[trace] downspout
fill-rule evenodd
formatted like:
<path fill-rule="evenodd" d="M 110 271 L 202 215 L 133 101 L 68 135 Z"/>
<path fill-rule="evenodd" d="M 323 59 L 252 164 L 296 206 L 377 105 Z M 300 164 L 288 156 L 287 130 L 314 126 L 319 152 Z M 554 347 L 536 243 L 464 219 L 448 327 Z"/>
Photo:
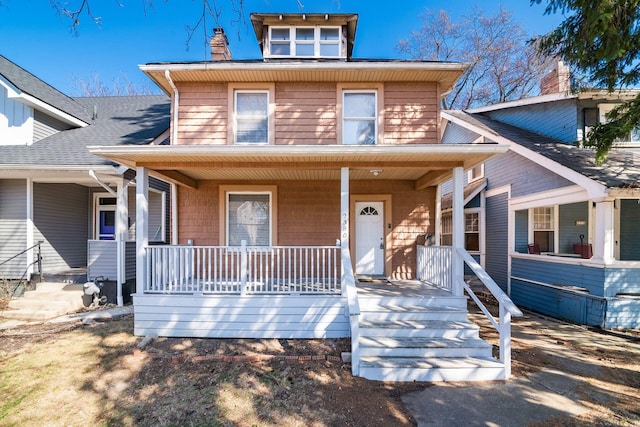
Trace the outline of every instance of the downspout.
<path fill-rule="evenodd" d="M 115 197 L 117 197 L 117 193 L 106 184 L 98 178 L 94 171 L 95 170 L 90 169 L 89 171 L 89 175 L 102 187 L 108 192 Z"/>
<path fill-rule="evenodd" d="M 171 78 L 169 70 L 165 70 L 165 77 L 167 80 L 173 91 L 172 102 L 172 108 L 171 133 L 170 144 L 172 145 L 177 144 L 178 140 L 178 115 L 179 97 L 179 93 L 177 88 Z"/>
<path fill-rule="evenodd" d="M 172 102 L 172 114 L 170 144 L 173 145 L 177 144 L 178 140 L 178 122 L 179 92 L 171 78 L 169 70 L 165 70 L 165 77 L 167 80 L 173 91 Z M 171 187 L 171 244 L 176 245 L 178 244 L 178 216 L 177 199 L 178 197 L 177 192 L 178 186 L 172 182 Z"/>

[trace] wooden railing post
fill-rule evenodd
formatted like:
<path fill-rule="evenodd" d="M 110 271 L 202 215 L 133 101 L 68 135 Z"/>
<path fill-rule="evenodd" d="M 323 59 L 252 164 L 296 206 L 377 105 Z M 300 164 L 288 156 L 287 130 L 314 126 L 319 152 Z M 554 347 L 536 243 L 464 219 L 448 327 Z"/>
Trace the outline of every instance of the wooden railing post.
<path fill-rule="evenodd" d="M 241 287 L 241 295 L 247 295 L 247 279 L 248 271 L 247 273 L 248 265 L 248 256 L 246 244 L 246 240 L 242 240 L 241 243 L 240 256 L 241 254 L 241 269 L 240 273 Z"/>
<path fill-rule="evenodd" d="M 511 313 L 506 310 L 503 303 L 499 303 L 500 332 L 499 331 L 500 346 L 499 350 L 500 354 L 500 360 L 504 365 L 505 375 L 505 379 L 510 378 L 511 374 Z"/>

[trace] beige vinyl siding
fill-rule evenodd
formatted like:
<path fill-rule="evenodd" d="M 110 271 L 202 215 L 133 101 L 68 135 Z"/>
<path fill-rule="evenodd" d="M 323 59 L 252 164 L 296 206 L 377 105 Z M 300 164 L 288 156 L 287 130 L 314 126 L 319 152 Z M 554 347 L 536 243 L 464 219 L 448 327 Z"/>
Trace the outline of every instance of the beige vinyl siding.
<path fill-rule="evenodd" d="M 384 144 L 438 143 L 437 121 L 438 113 L 437 84 L 429 82 L 425 83 L 385 83 L 384 104 Z"/>
<path fill-rule="evenodd" d="M 293 144 L 312 145 L 323 145 L 336 144 L 336 85 L 332 83 L 277 83 L 276 89 L 275 137 L 277 144 L 289 145 Z"/>
<path fill-rule="evenodd" d="M 0 262 L 3 262 L 27 248 L 26 231 L 27 231 L 26 220 L 26 180 L 0 180 Z M 0 279 L 7 279 L 20 278 L 26 269 L 26 255 L 24 254 L 0 266 Z"/>
<path fill-rule="evenodd" d="M 43 273 L 55 273 L 78 267 L 87 267 L 87 243 L 88 235 L 86 225 L 89 221 L 89 191 L 84 187 L 74 184 L 54 184 L 34 183 L 34 241 L 43 240 L 42 250 L 43 264 Z"/>
<path fill-rule="evenodd" d="M 228 101 L 227 84 L 186 84 L 179 87 L 180 101 L 178 117 L 178 144 L 227 144 Z"/>

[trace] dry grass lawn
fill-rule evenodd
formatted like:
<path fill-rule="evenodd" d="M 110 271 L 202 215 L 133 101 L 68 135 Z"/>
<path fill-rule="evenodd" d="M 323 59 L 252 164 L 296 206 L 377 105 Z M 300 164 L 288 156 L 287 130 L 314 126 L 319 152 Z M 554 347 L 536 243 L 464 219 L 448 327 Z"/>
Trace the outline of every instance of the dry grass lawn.
<path fill-rule="evenodd" d="M 43 324 L 0 330 L 0 426 L 378 426 L 413 426 L 415 422 L 400 401 L 403 394 L 431 386 L 427 383 L 400 384 L 376 382 L 352 377 L 349 366 L 339 361 L 340 352 L 349 350 L 349 340 L 241 340 L 157 339 L 142 351 L 136 348 L 141 339 L 132 335 L 132 317 L 99 324 Z M 582 403 L 593 409 L 582 417 L 550 420 L 544 426 L 640 426 L 640 344 L 637 339 L 595 332 L 557 322 L 548 322 L 536 316 L 514 319 L 513 370 L 516 377 L 548 367 L 561 367 L 584 377 Z M 486 338 L 495 344 L 498 337 L 483 326 Z M 268 360 L 264 355 L 279 356 Z"/>

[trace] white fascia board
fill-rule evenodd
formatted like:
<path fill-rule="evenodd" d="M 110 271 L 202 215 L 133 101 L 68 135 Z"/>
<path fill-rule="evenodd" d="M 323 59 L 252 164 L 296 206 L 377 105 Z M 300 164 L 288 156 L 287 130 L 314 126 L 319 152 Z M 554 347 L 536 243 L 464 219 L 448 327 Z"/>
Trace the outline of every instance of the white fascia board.
<path fill-rule="evenodd" d="M 87 147 L 92 154 L 119 155 L 145 154 L 182 155 L 214 154 L 223 156 L 228 155 L 232 156 L 237 154 L 266 156 L 297 155 L 365 155 L 396 154 L 407 155 L 414 154 L 418 155 L 431 154 L 501 154 L 506 152 L 508 148 L 505 144 L 426 144 L 420 145 L 414 144 L 408 145 L 297 145 L 288 146 L 268 145 L 249 147 L 244 145 L 232 146 L 195 145 L 135 146 L 91 146 Z"/>
<path fill-rule="evenodd" d="M 510 150 L 530 160 L 547 169 L 584 188 L 592 199 L 600 199 L 609 197 L 609 189 L 605 186 L 579 173 L 540 154 L 526 148 L 505 137 L 494 132 L 491 132 L 442 111 L 442 116 L 453 122 L 469 130 L 501 144 L 505 144 L 509 146 Z"/>
<path fill-rule="evenodd" d="M 504 102 L 481 107 L 467 109 L 466 111 L 470 113 L 478 113 L 492 111 L 517 107 L 537 104 L 560 101 L 560 100 L 573 99 L 578 98 L 578 95 L 570 93 L 566 93 L 556 93 L 525 98 L 518 100 Z"/>
<path fill-rule="evenodd" d="M 168 137 L 170 136 L 170 129 L 166 129 L 166 130 L 152 140 L 148 145 L 158 145 L 162 142 Z"/>
<path fill-rule="evenodd" d="M 224 61 L 182 64 L 178 63 L 164 63 L 139 65 L 140 71 L 147 72 L 169 71 L 174 72 L 180 71 L 235 70 L 247 71 L 256 70 L 297 70 L 307 68 L 317 70 L 331 70 L 335 69 L 344 70 L 370 70 L 375 64 L 375 69 L 404 70 L 463 71 L 468 68 L 468 64 L 453 62 L 390 62 L 373 60 L 360 62 L 314 62 L 310 63 L 305 61 L 269 62 L 242 62 Z"/>
<path fill-rule="evenodd" d="M 579 202 L 588 201 L 589 197 L 585 189 L 577 185 L 575 185 L 528 195 L 509 199 L 509 205 L 515 210 L 519 210 L 537 207 L 555 205 L 567 204 Z"/>
<path fill-rule="evenodd" d="M 8 98 L 14 100 L 23 104 L 39 110 L 44 111 L 61 121 L 70 125 L 80 127 L 85 127 L 89 125 L 87 123 L 32 96 L 23 92 L 0 75 L 0 85 L 4 86 L 7 90 Z"/>

